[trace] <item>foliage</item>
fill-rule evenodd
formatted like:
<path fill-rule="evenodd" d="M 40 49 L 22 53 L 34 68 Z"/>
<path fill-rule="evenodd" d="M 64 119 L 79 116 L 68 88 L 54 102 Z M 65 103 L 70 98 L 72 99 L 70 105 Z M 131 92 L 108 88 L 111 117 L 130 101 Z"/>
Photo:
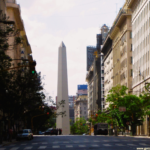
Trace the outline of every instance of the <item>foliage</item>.
<path fill-rule="evenodd" d="M 35 118 L 34 120 L 34 124 L 35 128 L 39 128 L 44 124 L 46 124 L 51 117 L 52 117 L 53 113 L 48 106 L 45 105 L 45 111 L 40 111 L 39 106 L 44 106 L 43 100 L 45 96 L 43 92 L 43 87 L 41 77 L 41 73 L 39 73 L 35 72 L 35 74 L 31 74 L 29 70 L 29 67 L 26 61 L 21 62 L 21 64 L 18 64 L 18 68 L 13 69 L 12 60 L 7 54 L 6 56 L 6 50 L 10 50 L 9 48 L 10 46 L 8 42 L 9 38 L 13 36 L 14 37 L 18 36 L 18 31 L 16 31 L 13 24 L 8 24 L 7 19 L 5 15 L 4 15 L 0 18 L 2 18 L 3 22 L 0 27 L 0 98 L 1 96 L 0 108 L 3 112 L 3 120 L 4 120 L 8 119 L 9 123 L 8 125 L 10 126 L 10 121 L 14 121 L 16 120 L 24 122 L 24 125 L 31 127 L 31 118 L 40 114 L 41 116 L 43 113 L 43 116 Z M 49 111 L 49 116 L 45 115 L 47 111 L 48 113 Z M 18 42 L 17 44 L 19 44 L 19 38 L 16 38 Z M 15 45 L 11 45 L 12 47 Z"/>
<path fill-rule="evenodd" d="M 135 95 L 129 94 L 127 92 L 127 87 L 125 86 L 117 85 L 117 86 L 112 88 L 106 98 L 106 102 L 109 103 L 109 106 L 105 112 L 98 111 L 98 112 L 94 118 L 91 118 L 88 120 L 94 124 L 99 123 L 107 123 L 110 125 L 117 126 L 121 128 L 127 128 L 129 124 L 131 127 L 133 135 L 135 134 L 136 130 L 136 126 L 141 125 L 144 120 L 144 118 L 146 115 L 150 115 L 150 103 L 149 98 L 150 100 L 150 94 L 149 92 L 145 92 L 140 95 L 139 97 Z M 126 107 L 126 111 L 125 112 L 121 112 L 119 111 L 119 107 Z M 107 114 L 106 112 L 107 110 Z"/>
<path fill-rule="evenodd" d="M 122 127 L 127 127 L 127 124 L 125 123 L 129 122 L 129 125 L 130 123 L 132 129 L 132 133 L 135 134 L 135 128 L 137 125 L 141 125 L 144 120 L 144 116 L 146 116 L 146 114 L 145 109 L 146 111 L 145 105 L 145 101 L 142 100 L 141 97 L 135 96 L 137 95 L 127 94 L 127 87 L 119 85 L 116 85 L 118 86 L 112 88 L 109 92 L 108 97 L 107 95 L 106 101 L 110 103 L 109 104 L 108 110 L 110 115 L 111 115 L 112 119 L 116 121 L 117 126 Z M 126 111 L 125 112 L 121 112 L 119 111 L 119 107 L 122 107 L 120 106 L 126 107 Z"/>
<path fill-rule="evenodd" d="M 74 134 L 80 134 L 87 133 L 88 129 L 88 127 L 86 123 L 86 120 L 83 118 L 77 118 L 76 122 L 71 126 L 71 133 Z"/>

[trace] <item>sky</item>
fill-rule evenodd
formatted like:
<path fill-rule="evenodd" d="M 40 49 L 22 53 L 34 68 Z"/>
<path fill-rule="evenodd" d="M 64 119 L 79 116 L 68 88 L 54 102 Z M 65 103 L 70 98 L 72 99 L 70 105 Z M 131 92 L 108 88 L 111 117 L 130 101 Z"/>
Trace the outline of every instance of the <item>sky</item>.
<path fill-rule="evenodd" d="M 37 72 L 41 72 L 42 78 L 43 76 L 44 91 L 46 94 L 46 96 L 51 96 L 55 100 L 57 93 L 57 84 L 58 62 L 58 48 L 63 40 L 67 50 L 68 81 L 68 89 L 69 95 L 76 95 L 77 89 L 77 85 L 86 84 L 86 73 L 87 75 L 86 66 L 86 46 L 96 46 L 96 34 L 100 34 L 100 29 L 104 23 L 111 28 L 112 25 L 117 13 L 124 4 L 125 0 L 17 0 L 17 3 L 20 4 L 21 10 L 21 14 L 24 24 L 27 36 L 32 49 L 33 60 L 36 60 L 37 64 L 36 68 Z"/>

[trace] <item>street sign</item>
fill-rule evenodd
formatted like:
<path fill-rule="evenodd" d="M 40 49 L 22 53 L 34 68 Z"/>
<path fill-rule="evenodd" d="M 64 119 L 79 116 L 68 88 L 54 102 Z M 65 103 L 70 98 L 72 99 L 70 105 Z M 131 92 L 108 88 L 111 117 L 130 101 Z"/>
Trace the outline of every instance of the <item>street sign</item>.
<path fill-rule="evenodd" d="M 126 111 L 126 107 L 119 107 L 119 111 L 121 112 L 125 112 Z"/>

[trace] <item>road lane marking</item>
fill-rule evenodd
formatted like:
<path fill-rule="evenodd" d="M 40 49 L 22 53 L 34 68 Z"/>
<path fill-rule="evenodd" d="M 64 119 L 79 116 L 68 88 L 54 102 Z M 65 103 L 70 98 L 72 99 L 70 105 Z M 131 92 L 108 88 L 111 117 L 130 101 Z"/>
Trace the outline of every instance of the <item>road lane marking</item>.
<path fill-rule="evenodd" d="M 116 144 L 115 145 L 120 146 L 124 146 L 126 145 L 120 144 Z"/>
<path fill-rule="evenodd" d="M 44 149 L 48 146 L 41 146 L 37 149 Z"/>
<path fill-rule="evenodd" d="M 52 146 L 52 148 L 60 148 L 60 146 Z"/>
<path fill-rule="evenodd" d="M 111 146 L 113 145 L 107 144 L 102 144 L 105 146 Z"/>
<path fill-rule="evenodd" d="M 11 150 L 16 150 L 20 148 L 18 147 L 14 147 L 14 148 L 9 149 Z"/>
<path fill-rule="evenodd" d="M 32 149 L 32 147 L 26 147 L 23 149 Z"/>
<path fill-rule="evenodd" d="M 93 147 L 99 147 L 99 145 L 90 145 Z"/>
<path fill-rule="evenodd" d="M 67 148 L 74 147 L 71 145 L 66 145 Z"/>
<path fill-rule="evenodd" d="M 134 144 L 126 144 L 132 146 L 137 146 Z"/>
<path fill-rule="evenodd" d="M 87 147 L 84 145 L 79 145 L 79 147 Z"/>
<path fill-rule="evenodd" d="M 143 143 L 139 143 L 140 145 L 144 145 L 147 146 L 148 144 Z"/>

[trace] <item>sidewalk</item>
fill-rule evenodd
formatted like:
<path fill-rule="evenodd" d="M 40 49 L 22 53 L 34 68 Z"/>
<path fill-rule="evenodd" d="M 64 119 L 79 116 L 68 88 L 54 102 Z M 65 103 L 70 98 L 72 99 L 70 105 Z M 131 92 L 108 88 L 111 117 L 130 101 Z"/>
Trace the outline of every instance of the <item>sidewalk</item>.
<path fill-rule="evenodd" d="M 119 136 L 123 137 L 121 136 L 125 137 L 129 137 L 140 138 L 150 138 L 150 136 L 140 136 L 134 135 L 136 136 L 124 135 L 118 135 L 119 138 Z"/>
<path fill-rule="evenodd" d="M 108 136 L 121 137 L 125 137 L 138 138 L 149 138 L 150 140 L 150 136 L 136 136 L 124 135 L 117 135 L 119 136 L 111 135 L 96 135 L 97 136 Z M 91 136 L 91 135 L 90 134 L 90 136 Z M 94 135 L 94 136 L 95 136 L 95 135 Z"/>
<path fill-rule="evenodd" d="M 2 144 L 0 144 L 0 148 L 1 147 L 12 144 L 19 142 L 17 141 L 14 139 L 13 138 L 12 142 L 5 141 L 4 140 Z"/>

